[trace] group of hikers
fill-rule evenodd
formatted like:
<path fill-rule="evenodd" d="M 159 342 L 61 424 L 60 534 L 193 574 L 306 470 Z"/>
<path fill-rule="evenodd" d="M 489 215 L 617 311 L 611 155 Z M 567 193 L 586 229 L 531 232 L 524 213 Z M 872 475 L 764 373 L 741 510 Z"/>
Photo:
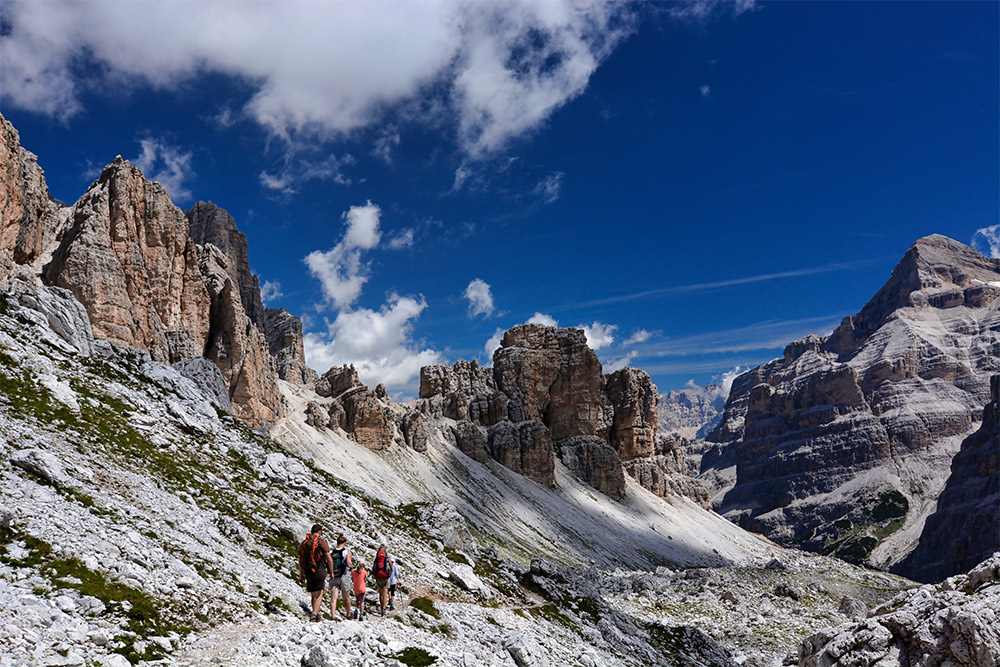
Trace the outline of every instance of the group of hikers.
<path fill-rule="evenodd" d="M 379 612 L 384 617 L 386 609 L 393 610 L 399 571 L 396 561 L 387 553 L 386 544 L 380 545 L 372 563 L 372 571 L 368 571 L 363 560 L 355 557 L 347 547 L 347 539 L 342 533 L 336 537 L 336 548 L 332 549 L 322 536 L 323 526 L 315 523 L 299 548 L 299 580 L 311 595 L 311 621 L 318 622 L 322 619 L 322 603 L 324 591 L 328 588 L 330 593 L 330 618 L 335 621 L 338 597 L 342 593 L 346 619 L 353 618 L 362 621 L 365 615 L 366 582 L 370 573 L 374 576 L 379 596 Z M 350 597 L 352 590 L 355 597 L 353 612 Z"/>

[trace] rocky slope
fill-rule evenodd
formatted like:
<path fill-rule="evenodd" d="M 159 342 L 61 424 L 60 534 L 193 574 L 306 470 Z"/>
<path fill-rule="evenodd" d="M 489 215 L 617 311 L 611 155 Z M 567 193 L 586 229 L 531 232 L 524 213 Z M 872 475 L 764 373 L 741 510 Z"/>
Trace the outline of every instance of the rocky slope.
<path fill-rule="evenodd" d="M 305 423 L 308 387 L 280 383 L 294 409 L 274 426 L 281 443 L 252 431 L 225 413 L 227 397 L 219 368 L 205 360 L 168 365 L 93 337 L 84 309 L 66 289 L 23 286 L 0 294 L 0 642 L 0 665 L 121 665 L 169 658 L 169 664 L 300 665 L 398 665 L 436 658 L 439 664 L 723 665 L 782 656 L 803 637 L 832 622 L 847 621 L 830 596 L 806 593 L 814 610 L 807 614 L 782 603 L 777 578 L 798 591 L 819 572 L 834 596 L 844 592 L 874 604 L 907 582 L 828 560 L 781 552 L 688 502 L 666 503 L 628 479 L 623 503 L 589 491 L 557 460 L 554 465 L 555 488 L 526 479 L 490 459 L 483 465 L 456 451 L 443 435 L 450 419 L 427 419 L 425 451 L 417 452 L 400 437 L 377 450 Z M 300 604 L 307 598 L 293 577 L 296 543 L 315 520 L 346 534 L 356 553 L 370 559 L 378 543 L 386 542 L 405 568 L 398 611 L 384 618 L 314 625 L 304 624 Z M 781 638 L 764 646 L 749 626 L 742 633 L 710 621 L 728 607 L 731 595 L 759 608 L 758 596 L 773 600 L 767 619 L 782 626 Z M 349 374 L 326 377 L 331 398 L 357 386 Z M 685 599 L 686 617 L 655 605 Z M 726 565 L 723 570 L 678 571 L 685 565 Z"/>
<path fill-rule="evenodd" d="M 930 585 L 902 593 L 873 611 L 866 620 L 812 635 L 802 642 L 799 651 L 800 667 L 853 667 L 857 665 L 903 665 L 916 666 L 949 665 L 971 667 L 1000 664 L 1000 553 L 975 567 L 966 575 L 953 577 L 936 586 Z"/>
<path fill-rule="evenodd" d="M 937 510 L 928 518 L 917 548 L 895 569 L 908 573 L 918 581 L 936 581 L 967 571 L 1000 549 L 1000 397 L 1000 376 L 994 375 L 991 380 L 991 402 L 984 408 L 982 424 L 978 430 L 963 441 L 960 451 L 952 461 L 951 473 L 937 503 Z"/>
<path fill-rule="evenodd" d="M 279 374 L 293 381 L 310 381 L 315 376 L 304 366 L 300 321 L 289 315 L 267 319 L 256 280 L 250 269 L 245 236 L 238 231 L 231 216 L 212 204 L 199 202 L 186 214 L 173 205 L 163 187 L 146 179 L 138 169 L 119 157 L 102 171 L 101 175 L 72 207 L 52 200 L 34 156 L 20 147 L 17 132 L 0 116 L 0 168 L 3 208 L 0 250 L 0 280 L 55 285 L 69 289 L 86 308 L 97 338 L 149 352 L 154 360 L 169 362 L 202 357 L 215 361 L 224 374 L 235 414 L 256 426 L 275 422 L 285 410 L 276 384 Z"/>
<path fill-rule="evenodd" d="M 787 345 L 783 357 L 739 376 L 733 384 L 722 422 L 710 437 L 720 445 L 702 458 L 702 470 L 724 486 L 716 490 L 718 510 L 740 524 L 779 541 L 882 566 L 895 564 L 912 550 L 949 474 L 950 463 L 963 438 L 978 428 L 983 405 L 989 400 L 989 376 L 1000 371 L 1000 260 L 985 258 L 970 247 L 939 235 L 919 239 L 907 252 L 887 283 L 857 315 L 846 319 L 829 337 L 810 336 Z"/>

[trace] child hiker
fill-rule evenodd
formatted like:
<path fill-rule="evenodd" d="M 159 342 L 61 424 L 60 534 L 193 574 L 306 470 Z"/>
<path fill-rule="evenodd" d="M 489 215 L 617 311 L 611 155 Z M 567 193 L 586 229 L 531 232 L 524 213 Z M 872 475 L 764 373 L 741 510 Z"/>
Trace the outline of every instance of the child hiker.
<path fill-rule="evenodd" d="M 360 621 L 364 621 L 365 609 L 366 581 L 368 573 L 362 560 L 358 559 L 357 563 L 351 574 L 353 586 L 353 591 L 355 595 L 355 617 Z"/>

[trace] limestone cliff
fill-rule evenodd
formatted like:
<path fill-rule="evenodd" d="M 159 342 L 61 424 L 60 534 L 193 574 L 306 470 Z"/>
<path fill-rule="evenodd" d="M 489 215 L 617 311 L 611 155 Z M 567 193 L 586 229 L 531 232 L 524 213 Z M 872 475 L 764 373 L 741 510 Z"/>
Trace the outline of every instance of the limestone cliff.
<path fill-rule="evenodd" d="M 828 337 L 810 336 L 787 345 L 784 356 L 735 379 L 722 422 L 710 437 L 722 445 L 701 460 L 704 474 L 735 469 L 735 479 L 718 504 L 718 510 L 742 525 L 776 539 L 878 565 L 893 565 L 913 548 L 922 523 L 934 507 L 962 439 L 979 426 L 982 407 L 989 399 L 989 376 L 1000 371 L 1000 260 L 986 258 L 962 243 L 937 235 L 918 240 L 907 252 L 885 285 L 857 315 L 848 318 Z"/>

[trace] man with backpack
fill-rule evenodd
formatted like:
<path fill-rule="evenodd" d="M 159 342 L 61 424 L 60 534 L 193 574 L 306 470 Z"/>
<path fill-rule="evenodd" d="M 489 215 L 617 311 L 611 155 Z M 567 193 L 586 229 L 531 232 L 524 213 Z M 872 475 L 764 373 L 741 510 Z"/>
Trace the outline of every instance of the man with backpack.
<path fill-rule="evenodd" d="M 394 563 L 387 553 L 386 544 L 381 544 L 372 564 L 372 573 L 374 574 L 379 595 L 380 609 L 380 614 L 384 616 L 387 604 L 389 580 L 392 574 Z"/>
<path fill-rule="evenodd" d="M 316 622 L 321 621 L 321 608 L 323 593 L 328 573 L 333 571 L 333 563 L 331 559 L 329 546 L 325 540 L 321 538 L 322 528 L 321 524 L 313 524 L 311 531 L 299 546 L 299 583 L 305 582 L 307 591 L 311 594 L 311 603 L 312 613 L 309 621 Z"/>
<path fill-rule="evenodd" d="M 350 593 L 352 589 L 352 579 L 349 573 L 352 566 L 352 557 L 350 552 L 346 547 L 346 537 L 341 533 L 337 538 L 336 548 L 331 553 L 331 577 L 330 581 L 331 613 L 331 619 L 335 621 L 338 595 L 342 593 L 345 607 L 345 619 L 351 619 L 351 611 Z"/>

